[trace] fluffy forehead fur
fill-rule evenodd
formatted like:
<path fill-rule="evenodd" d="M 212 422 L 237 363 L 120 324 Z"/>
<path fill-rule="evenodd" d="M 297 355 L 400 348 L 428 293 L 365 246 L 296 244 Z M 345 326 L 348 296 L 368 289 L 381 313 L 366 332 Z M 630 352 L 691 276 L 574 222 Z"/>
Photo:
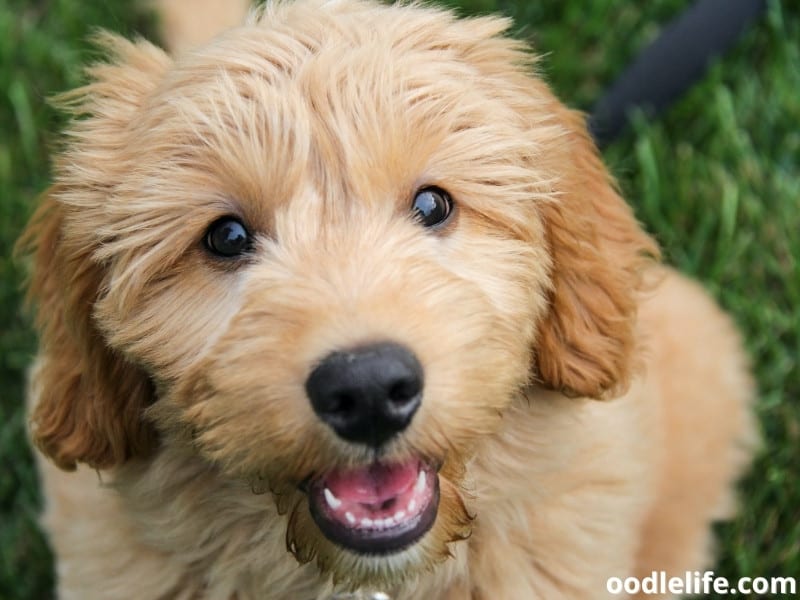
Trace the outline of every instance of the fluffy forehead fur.
<path fill-rule="evenodd" d="M 57 162 L 55 183 L 31 230 L 39 264 L 33 284 L 47 365 L 40 375 L 40 400 L 33 416 L 35 438 L 42 449 L 65 469 L 81 461 L 97 468 L 113 467 L 175 447 L 192 452 L 231 481 L 264 482 L 286 515 L 288 548 L 303 562 L 316 556 L 322 570 L 367 581 L 415 573 L 448 555 L 448 544 L 469 534 L 469 463 L 531 389 L 550 388 L 575 396 L 604 397 L 624 390 L 635 367 L 633 327 L 641 269 L 656 250 L 615 192 L 591 145 L 580 117 L 561 106 L 531 71 L 534 60 L 526 48 L 502 35 L 509 23 L 496 17 L 457 21 L 450 12 L 424 7 L 344 0 L 269 4 L 244 26 L 173 60 L 150 44 L 103 36 L 113 60 L 90 68 L 91 83 L 61 101 L 78 116 L 68 132 L 69 142 Z M 442 504 L 436 524 L 417 546 L 392 561 L 367 561 L 336 549 L 315 529 L 298 486 L 310 476 L 335 466 L 372 461 L 372 454 L 342 442 L 314 416 L 302 386 L 312 366 L 330 351 L 383 340 L 400 341 L 418 356 L 426 372 L 424 402 L 410 429 L 384 451 L 390 459 L 419 455 L 441 466 Z M 212 256 L 202 245 L 208 225 L 226 214 L 239 218 L 256 239 L 247 258 L 227 260 Z M 425 229 L 410 216 L 415 191 L 430 184 L 448 190 L 457 205 L 453 220 L 439 230 Z"/>

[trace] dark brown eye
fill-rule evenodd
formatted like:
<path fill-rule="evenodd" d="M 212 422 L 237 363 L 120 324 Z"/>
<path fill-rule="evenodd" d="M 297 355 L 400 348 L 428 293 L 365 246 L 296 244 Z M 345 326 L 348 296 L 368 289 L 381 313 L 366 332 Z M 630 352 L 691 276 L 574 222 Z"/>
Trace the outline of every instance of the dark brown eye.
<path fill-rule="evenodd" d="M 252 244 L 250 235 L 244 226 L 238 219 L 231 217 L 222 217 L 211 224 L 208 229 L 205 238 L 205 245 L 208 250 L 214 254 L 225 258 L 240 256 L 251 248 Z"/>
<path fill-rule="evenodd" d="M 453 211 L 453 202 L 449 194 L 440 188 L 436 187 L 427 187 L 419 189 L 414 198 L 412 206 L 412 211 L 416 219 L 425 227 L 432 227 L 443 224 L 449 218 Z"/>

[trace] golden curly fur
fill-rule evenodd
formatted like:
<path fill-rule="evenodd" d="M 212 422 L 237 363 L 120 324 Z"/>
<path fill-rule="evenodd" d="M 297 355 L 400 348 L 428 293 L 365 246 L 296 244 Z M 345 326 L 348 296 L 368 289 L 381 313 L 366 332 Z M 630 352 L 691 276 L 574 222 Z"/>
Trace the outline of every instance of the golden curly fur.
<path fill-rule="evenodd" d="M 90 84 L 60 99 L 75 116 L 55 165 L 55 181 L 24 238 L 35 259 L 31 295 L 37 306 L 42 348 L 31 381 L 32 438 L 50 462 L 40 461 L 47 501 L 45 523 L 57 555 L 62 598 L 324 598 L 338 590 L 383 589 L 395 599 L 544 599 L 605 597 L 607 577 L 702 568 L 710 559 L 710 521 L 730 514 L 731 484 L 746 465 L 754 436 L 749 409 L 753 388 L 734 327 L 698 286 L 657 263 L 658 250 L 614 188 L 578 114 L 565 108 L 532 72 L 535 61 L 524 44 L 502 36 L 510 23 L 500 18 L 457 19 L 448 11 L 419 5 L 381 5 L 368 0 L 302 0 L 269 4 L 242 25 L 190 50 L 192 13 L 173 34 L 174 58 L 147 42 L 100 35 L 111 59 L 89 68 Z M 423 401 L 409 428 L 382 450 L 381 461 L 402 461 L 419 455 L 439 465 L 440 505 L 432 529 L 408 548 L 382 557 L 347 551 L 325 537 L 311 518 L 304 483 L 311 474 L 375 461 L 374 452 L 338 438 L 313 412 L 302 385 L 316 361 L 331 351 L 386 338 L 402 343 L 418 356 L 426 375 Z M 234 214 L 256 234 L 256 247 L 248 257 L 227 262 L 211 256 L 201 242 L 210 222 Z M 445 188 L 456 201 L 456 216 L 441 230 L 427 230 L 410 216 L 413 192 L 427 184 Z M 187 11 L 172 0 L 164 10 Z"/>

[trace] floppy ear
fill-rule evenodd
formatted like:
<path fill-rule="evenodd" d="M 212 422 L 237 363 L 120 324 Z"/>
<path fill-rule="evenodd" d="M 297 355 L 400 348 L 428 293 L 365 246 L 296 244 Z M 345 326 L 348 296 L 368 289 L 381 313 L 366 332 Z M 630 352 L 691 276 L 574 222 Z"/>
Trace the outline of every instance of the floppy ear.
<path fill-rule="evenodd" d="M 96 325 L 92 311 L 104 284 L 105 268 L 94 256 L 98 243 L 91 233 L 103 224 L 98 218 L 121 169 L 115 157 L 126 142 L 124 133 L 142 103 L 152 91 L 169 61 L 161 51 L 145 43 L 132 43 L 104 33 L 98 41 L 112 52 L 113 61 L 89 68 L 92 83 L 61 98 L 60 103 L 81 118 L 74 121 L 68 133 L 68 143 L 56 163 L 55 180 L 20 241 L 18 249 L 33 256 L 33 272 L 28 296 L 37 309 L 36 325 L 40 333 L 40 356 L 33 383 L 36 398 L 32 413 L 32 437 L 37 446 L 61 468 L 73 470 L 79 461 L 96 468 L 108 468 L 149 451 L 155 443 L 155 433 L 142 417 L 143 409 L 153 398 L 152 384 L 144 372 L 108 346 Z"/>
<path fill-rule="evenodd" d="M 28 296 L 37 304 L 37 327 L 40 332 L 40 362 L 35 374 L 36 403 L 31 416 L 33 440 L 37 446 L 62 469 L 73 470 L 79 461 L 96 468 L 107 468 L 121 463 L 133 456 L 145 454 L 152 446 L 155 439 L 151 428 L 142 419 L 142 412 L 152 397 L 151 383 L 145 374 L 106 346 L 93 321 L 92 310 L 103 276 L 101 268 L 91 258 L 91 249 L 64 237 L 64 209 L 55 201 L 51 190 L 33 218 L 23 242 L 34 248 L 34 273 Z"/>
<path fill-rule="evenodd" d="M 626 389 L 637 365 L 636 312 L 641 297 L 643 269 L 660 255 L 656 244 L 638 225 L 630 208 L 618 194 L 585 127 L 583 115 L 559 105 L 555 109 L 562 124 L 567 130 L 564 161 L 567 171 L 561 181 L 559 198 L 541 207 L 553 262 L 550 311 L 540 326 L 535 357 L 539 379 L 546 386 L 572 396 L 599 398 L 617 395 Z"/>

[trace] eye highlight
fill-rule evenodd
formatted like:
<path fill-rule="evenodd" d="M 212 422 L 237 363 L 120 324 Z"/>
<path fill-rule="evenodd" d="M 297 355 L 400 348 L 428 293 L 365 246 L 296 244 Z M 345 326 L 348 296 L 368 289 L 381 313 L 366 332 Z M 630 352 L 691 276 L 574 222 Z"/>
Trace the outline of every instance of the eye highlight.
<path fill-rule="evenodd" d="M 416 220 L 426 227 L 432 227 L 440 225 L 446 222 L 453 212 L 453 201 L 449 194 L 444 190 L 434 186 L 422 188 L 416 192 L 412 205 L 412 212 Z"/>
<path fill-rule="evenodd" d="M 252 240 L 250 234 L 240 220 L 229 216 L 225 216 L 215 221 L 209 226 L 204 239 L 205 247 L 212 253 L 218 256 L 228 258 L 240 256 L 252 248 Z"/>

